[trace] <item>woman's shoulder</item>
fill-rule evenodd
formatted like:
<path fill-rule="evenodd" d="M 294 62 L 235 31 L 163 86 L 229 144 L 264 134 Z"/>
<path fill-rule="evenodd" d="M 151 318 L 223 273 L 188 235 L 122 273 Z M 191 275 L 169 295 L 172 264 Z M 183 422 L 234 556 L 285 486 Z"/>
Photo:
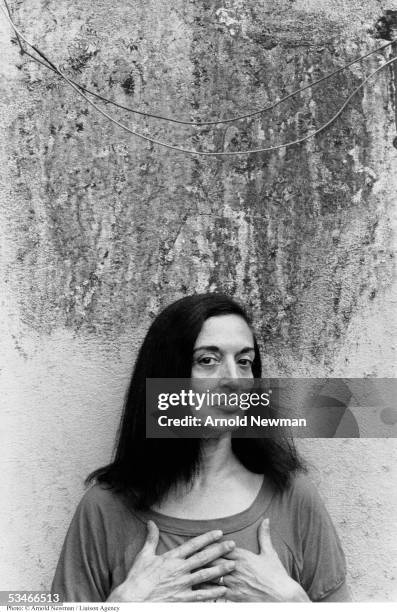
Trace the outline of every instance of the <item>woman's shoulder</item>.
<path fill-rule="evenodd" d="M 291 525 L 294 533 L 294 538 L 300 535 L 305 538 L 308 533 L 316 533 L 325 532 L 334 534 L 335 530 L 326 504 L 319 492 L 318 487 L 312 479 L 306 473 L 299 473 L 291 480 L 290 484 L 284 492 L 278 499 L 278 504 L 273 507 L 273 512 L 278 516 L 281 523 L 287 523 Z"/>
<path fill-rule="evenodd" d="M 288 505 L 289 508 L 293 507 L 300 509 L 318 508 L 324 505 L 323 504 L 317 486 L 310 477 L 305 473 L 300 472 L 292 476 L 289 483 L 280 496 L 280 502 Z"/>
<path fill-rule="evenodd" d="M 92 485 L 86 490 L 81 499 L 80 504 L 87 508 L 94 508 L 98 507 L 103 508 L 118 506 L 122 503 L 121 497 L 111 487 L 97 483 Z"/>
<path fill-rule="evenodd" d="M 92 521 L 99 522 L 106 527 L 110 525 L 117 525 L 119 529 L 127 525 L 130 527 L 135 524 L 139 529 L 141 521 L 136 513 L 132 511 L 123 495 L 106 485 L 97 483 L 91 486 L 83 495 L 78 505 L 77 513 L 87 517 Z"/>

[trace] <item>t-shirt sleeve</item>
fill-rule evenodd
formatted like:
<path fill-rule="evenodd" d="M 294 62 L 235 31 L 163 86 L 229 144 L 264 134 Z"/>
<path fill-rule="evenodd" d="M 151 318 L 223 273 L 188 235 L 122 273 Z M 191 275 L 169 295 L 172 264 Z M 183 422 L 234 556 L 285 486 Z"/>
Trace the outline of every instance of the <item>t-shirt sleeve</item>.
<path fill-rule="evenodd" d="M 107 556 L 105 531 L 100 506 L 91 491 L 89 490 L 79 504 L 73 517 L 64 542 L 51 589 L 52 593 L 59 593 L 62 600 L 73 602 L 101 602 L 107 599 L 110 588 L 109 566 Z"/>
<path fill-rule="evenodd" d="M 304 481 L 305 483 L 300 495 L 299 509 L 300 545 L 300 561 L 299 565 L 300 583 L 312 601 L 318 601 L 337 591 L 343 584 L 346 578 L 346 562 L 344 552 L 339 538 L 331 518 L 315 487 L 311 483 Z"/>

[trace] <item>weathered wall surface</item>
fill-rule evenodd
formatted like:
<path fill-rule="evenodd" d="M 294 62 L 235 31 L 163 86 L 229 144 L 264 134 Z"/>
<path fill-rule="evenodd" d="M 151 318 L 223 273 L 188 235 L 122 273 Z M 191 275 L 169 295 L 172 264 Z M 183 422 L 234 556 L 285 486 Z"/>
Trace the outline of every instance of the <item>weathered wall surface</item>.
<path fill-rule="evenodd" d="M 268 373 L 302 376 L 395 376 L 395 330 L 392 246 L 396 220 L 395 82 L 388 68 L 362 89 L 340 119 L 323 134 L 301 146 L 270 153 L 221 159 L 184 156 L 137 140 L 100 117 L 55 75 L 18 54 L 7 24 L 1 19 L 1 77 L 0 120 L 5 137 L 1 153 L 2 267 L 2 386 L 4 437 L 2 444 L 5 474 L 1 520 L 7 531 L 7 552 L 2 557 L 2 588 L 48 588 L 65 529 L 82 490 L 82 477 L 108 459 L 133 358 L 149 322 L 158 309 L 178 297 L 199 290 L 225 290 L 252 307 Z M 397 9 L 397 2 L 308 0 L 196 1 L 99 2 L 30 0 L 11 3 L 17 24 L 68 76 L 123 104 L 191 120 L 225 117 L 261 107 L 381 44 L 367 30 L 386 9 Z M 396 445 L 392 440 L 309 441 L 304 446 L 319 470 L 314 474 L 339 528 L 348 558 L 355 599 L 396 599 L 391 544 L 396 535 L 393 516 Z M 383 52 L 280 105 L 273 113 L 211 129 L 171 125 L 111 110 L 119 118 L 145 134 L 191 148 L 236 150 L 293 140 L 329 119 L 352 89 L 391 52 Z"/>

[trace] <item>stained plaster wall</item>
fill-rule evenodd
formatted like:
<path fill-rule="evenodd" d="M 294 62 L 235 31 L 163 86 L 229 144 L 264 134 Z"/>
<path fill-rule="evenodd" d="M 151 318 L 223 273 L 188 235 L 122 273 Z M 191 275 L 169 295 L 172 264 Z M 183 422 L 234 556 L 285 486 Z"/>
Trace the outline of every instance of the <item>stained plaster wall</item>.
<path fill-rule="evenodd" d="M 395 376 L 395 286 L 393 282 L 393 241 L 396 219 L 395 83 L 392 70 L 385 70 L 361 90 L 339 120 L 324 133 L 301 146 L 258 155 L 218 159 L 180 155 L 136 139 L 100 117 L 55 75 L 20 55 L 3 17 L 0 22 L 2 92 L 0 102 L 0 120 L 4 136 L 1 152 L 1 299 L 2 499 L 1 588 L 48 589 L 66 527 L 83 490 L 82 480 L 88 472 L 109 459 L 125 390 L 136 350 L 157 309 L 181 296 L 199 290 L 225 290 L 252 308 L 267 374 L 307 376 Z M 368 31 L 385 9 L 397 9 L 397 2 L 304 0 L 132 2 L 31 0 L 11 2 L 12 13 L 26 36 L 39 45 L 68 76 L 123 104 L 191 120 L 224 117 L 263 106 L 384 42 Z M 340 532 L 348 559 L 350 583 L 356 600 L 395 600 L 395 471 L 396 445 L 394 440 L 341 440 L 307 440 L 301 445 L 314 466 L 312 472 Z M 295 139 L 328 119 L 362 78 L 391 55 L 379 53 L 281 105 L 272 113 L 211 129 L 171 125 L 112 110 L 115 115 L 144 134 L 192 148 L 237 150 Z"/>

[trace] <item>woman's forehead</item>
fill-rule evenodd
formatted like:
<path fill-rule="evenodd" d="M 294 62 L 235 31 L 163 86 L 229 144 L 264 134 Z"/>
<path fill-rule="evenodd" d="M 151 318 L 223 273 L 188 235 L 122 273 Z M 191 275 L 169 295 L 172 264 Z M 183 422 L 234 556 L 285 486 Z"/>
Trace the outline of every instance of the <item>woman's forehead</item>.
<path fill-rule="evenodd" d="M 242 344 L 244 346 L 238 348 L 254 347 L 254 341 L 252 332 L 248 324 L 240 315 L 234 314 L 228 314 L 210 317 L 204 323 L 195 343 L 195 348 L 202 346 L 217 346 L 238 345 Z"/>

